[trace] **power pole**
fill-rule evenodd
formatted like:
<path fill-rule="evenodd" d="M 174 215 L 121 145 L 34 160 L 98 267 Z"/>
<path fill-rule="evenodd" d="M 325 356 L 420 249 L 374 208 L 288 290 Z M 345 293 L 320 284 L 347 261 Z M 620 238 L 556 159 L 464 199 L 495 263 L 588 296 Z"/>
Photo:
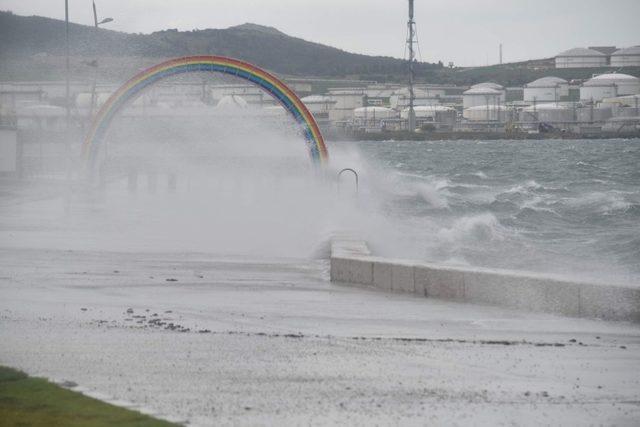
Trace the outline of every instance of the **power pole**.
<path fill-rule="evenodd" d="M 91 96 L 91 101 L 89 113 L 89 123 L 93 119 L 93 115 L 96 104 L 97 98 L 96 100 L 97 94 L 96 96 L 97 84 L 97 68 L 98 60 L 96 57 L 95 68 L 93 72 L 93 78 Z M 96 1 L 92 2 L 93 9 L 94 23 L 94 27 L 96 35 L 96 44 L 98 39 L 98 30 L 99 26 L 97 16 L 97 11 L 95 2 Z"/>
<path fill-rule="evenodd" d="M 502 43 L 500 43 L 499 48 L 499 62 L 501 66 L 503 63 L 503 47 Z"/>
<path fill-rule="evenodd" d="M 407 44 L 409 55 L 409 103 L 408 126 L 410 132 L 415 131 L 416 123 L 414 104 L 415 99 L 414 88 L 414 58 L 415 60 L 414 45 L 416 42 L 415 38 L 416 30 L 414 18 L 414 0 L 409 0 L 409 19 L 407 24 L 408 30 Z"/>
<path fill-rule="evenodd" d="M 66 57 L 65 64 L 66 76 L 65 81 L 66 85 L 66 102 L 65 100 L 66 108 L 66 127 L 68 132 L 70 125 L 70 62 L 69 29 L 69 15 L 68 0 L 65 0 L 65 43 Z"/>
<path fill-rule="evenodd" d="M 66 74 L 65 79 L 65 98 L 66 116 L 65 139 L 65 163 L 67 184 L 68 186 L 71 179 L 71 155 L 70 144 L 71 134 L 70 130 L 71 126 L 70 83 L 70 50 L 69 27 L 69 15 L 68 0 L 65 0 L 65 54 L 66 52 L 65 67 Z"/>

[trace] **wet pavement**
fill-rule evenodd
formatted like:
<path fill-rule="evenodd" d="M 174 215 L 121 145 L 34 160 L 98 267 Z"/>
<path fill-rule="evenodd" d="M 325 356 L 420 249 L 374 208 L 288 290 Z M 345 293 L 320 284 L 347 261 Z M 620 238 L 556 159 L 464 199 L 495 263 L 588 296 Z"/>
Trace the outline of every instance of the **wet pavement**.
<path fill-rule="evenodd" d="M 6 240 L 0 250 L 0 363 L 69 384 L 85 393 L 169 419 L 196 425 L 243 424 L 404 424 L 471 425 L 598 424 L 635 425 L 640 415 L 640 327 L 633 324 L 583 320 L 447 302 L 330 284 L 325 260 L 220 257 L 205 253 L 33 249 L 16 247 Z"/>

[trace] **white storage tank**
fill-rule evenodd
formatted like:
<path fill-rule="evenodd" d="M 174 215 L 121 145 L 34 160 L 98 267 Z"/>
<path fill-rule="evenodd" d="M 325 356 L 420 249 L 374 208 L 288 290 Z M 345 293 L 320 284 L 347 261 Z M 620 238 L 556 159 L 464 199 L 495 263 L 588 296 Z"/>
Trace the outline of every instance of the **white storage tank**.
<path fill-rule="evenodd" d="M 59 131 L 66 128 L 66 112 L 65 108 L 58 106 L 42 104 L 21 107 L 17 109 L 16 116 L 17 125 L 18 129 L 36 129 L 52 131 Z"/>
<path fill-rule="evenodd" d="M 463 108 L 469 108 L 478 106 L 497 105 L 504 103 L 505 96 L 504 92 L 490 87 L 484 87 L 473 87 L 463 93 Z"/>
<path fill-rule="evenodd" d="M 423 105 L 436 105 L 440 103 L 440 97 L 444 95 L 445 90 L 430 90 L 418 88 L 414 88 L 414 106 Z M 408 88 L 400 88 L 402 89 L 395 90 L 389 98 L 389 103 L 390 107 L 399 110 L 409 106 L 409 92 Z"/>
<path fill-rule="evenodd" d="M 276 105 L 268 105 L 263 107 L 261 111 L 265 116 L 278 117 L 283 117 L 287 116 L 288 113 L 283 106 L 282 106 L 278 104 Z"/>
<path fill-rule="evenodd" d="M 363 119 L 365 118 L 369 120 L 372 119 L 383 119 L 396 118 L 397 116 L 396 112 L 392 109 L 384 107 L 376 106 L 369 106 L 365 107 L 361 107 L 354 109 L 354 117 L 357 119 Z"/>
<path fill-rule="evenodd" d="M 329 111 L 336 102 L 335 100 L 328 96 L 318 95 L 311 95 L 300 99 L 312 114 L 317 115 L 328 115 Z"/>
<path fill-rule="evenodd" d="M 522 109 L 520 113 L 520 121 L 525 122 L 563 123 L 570 123 L 575 121 L 574 109 L 565 104 L 549 103 L 543 103 L 529 106 Z"/>
<path fill-rule="evenodd" d="M 94 108 L 98 109 L 108 100 L 112 93 L 99 92 L 92 95 L 90 92 L 84 92 L 77 95 L 75 101 L 75 106 L 79 108 L 90 108 L 91 106 L 92 96 L 94 100 Z"/>
<path fill-rule="evenodd" d="M 452 127 L 455 123 L 457 118 L 457 110 L 451 107 L 440 105 L 435 105 L 431 106 L 418 106 L 414 107 L 416 119 L 418 126 L 430 123 L 438 124 L 439 126 L 444 125 L 448 125 Z M 401 118 L 407 120 L 409 115 L 409 108 L 404 108 L 400 114 Z"/>
<path fill-rule="evenodd" d="M 599 122 L 603 122 L 609 119 L 613 116 L 613 112 L 611 106 L 599 106 L 589 105 L 577 109 L 576 113 L 577 121 L 583 123 Z"/>
<path fill-rule="evenodd" d="M 499 84 L 492 82 L 484 82 L 473 85 L 469 88 L 472 89 L 484 89 L 488 88 L 493 89 L 501 93 L 501 102 L 505 103 L 506 97 L 506 88 L 503 86 Z"/>
<path fill-rule="evenodd" d="M 640 94 L 640 79 L 631 75 L 615 73 L 609 73 L 596 76 L 584 83 L 580 90 L 580 97 L 581 101 L 600 101 L 606 98 L 610 98 L 619 96 Z"/>
<path fill-rule="evenodd" d="M 556 68 L 582 68 L 603 67 L 607 67 L 607 55 L 594 49 L 582 48 L 573 48 L 558 54 L 555 59 L 555 64 Z"/>
<path fill-rule="evenodd" d="M 354 117 L 354 125 L 362 127 L 366 129 L 380 129 L 386 126 L 386 121 L 390 119 L 397 119 L 397 114 L 395 110 L 389 108 L 377 106 L 358 107 L 353 111 Z"/>
<path fill-rule="evenodd" d="M 612 54 L 610 62 L 612 67 L 640 66 L 640 45 L 618 50 Z"/>
<path fill-rule="evenodd" d="M 334 103 L 329 111 L 329 120 L 333 122 L 345 121 L 353 118 L 353 112 L 355 108 L 361 107 L 364 105 L 365 91 L 363 88 L 340 88 L 338 89 L 329 89 L 328 95 Z"/>
<path fill-rule="evenodd" d="M 524 102 L 557 102 L 569 96 L 569 85 L 567 81 L 558 77 L 550 76 L 538 79 L 524 86 L 523 96 Z"/>
<path fill-rule="evenodd" d="M 415 117 L 418 119 L 427 119 L 431 118 L 435 119 L 439 113 L 450 114 L 456 114 L 456 110 L 451 107 L 440 105 L 435 105 L 431 106 L 418 106 L 414 107 Z M 409 108 L 406 108 L 401 111 L 401 118 L 408 119 L 409 112 Z"/>
<path fill-rule="evenodd" d="M 463 117 L 468 120 L 473 121 L 483 121 L 506 122 L 510 111 L 502 105 L 476 106 L 465 108 L 463 112 Z"/>
<path fill-rule="evenodd" d="M 247 101 L 242 97 L 238 95 L 226 95 L 221 98 L 217 104 L 215 108 L 222 109 L 232 109 L 230 110 L 239 109 L 247 109 L 248 105 Z"/>
<path fill-rule="evenodd" d="M 475 84 L 470 87 L 470 89 L 485 88 L 489 88 L 494 89 L 500 91 L 504 90 L 504 88 L 502 85 L 492 82 L 484 82 L 476 84 Z"/>
<path fill-rule="evenodd" d="M 613 106 L 627 107 L 631 107 L 640 108 L 640 94 L 636 94 L 634 95 L 629 95 L 612 98 L 603 99 L 601 103 L 602 106 L 610 105 Z"/>

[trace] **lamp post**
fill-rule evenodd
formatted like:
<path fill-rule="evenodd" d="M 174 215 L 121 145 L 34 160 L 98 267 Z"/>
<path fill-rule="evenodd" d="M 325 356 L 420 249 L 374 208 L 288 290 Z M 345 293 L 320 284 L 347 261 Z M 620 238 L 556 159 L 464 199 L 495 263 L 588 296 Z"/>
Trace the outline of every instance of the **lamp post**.
<path fill-rule="evenodd" d="M 66 115 L 65 138 L 65 163 L 67 184 L 68 189 L 71 178 L 71 168 L 70 145 L 70 136 L 71 138 L 70 129 L 71 116 L 70 107 L 70 63 L 69 18 L 68 0 L 65 0 L 65 109 Z M 67 199 L 67 203 L 64 208 L 68 208 L 68 197 Z"/>
<path fill-rule="evenodd" d="M 91 101 L 89 115 L 89 119 L 93 118 L 93 114 L 96 102 L 96 89 L 97 81 L 96 83 L 97 78 L 96 74 L 97 74 L 98 61 L 96 60 L 95 64 L 96 70 L 94 70 L 94 77 L 92 87 L 91 97 Z M 98 32 L 99 26 L 113 21 L 113 18 L 105 18 L 98 22 L 97 11 L 95 1 L 92 2 L 94 21 L 94 27 L 97 36 Z"/>
<path fill-rule="evenodd" d="M 92 2 L 94 18 L 94 25 L 96 29 L 101 25 L 107 23 L 112 22 L 113 20 L 113 18 L 105 18 L 99 22 L 98 23 L 97 17 L 97 13 L 95 1 L 93 2 Z"/>

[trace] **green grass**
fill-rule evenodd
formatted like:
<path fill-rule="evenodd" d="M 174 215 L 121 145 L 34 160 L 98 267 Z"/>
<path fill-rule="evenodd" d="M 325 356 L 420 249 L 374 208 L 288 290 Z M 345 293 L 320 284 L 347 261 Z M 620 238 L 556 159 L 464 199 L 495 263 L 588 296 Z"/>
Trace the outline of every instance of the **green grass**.
<path fill-rule="evenodd" d="M 22 372 L 9 368 L 0 366 L 0 426 L 81 426 L 85 427 L 112 426 L 158 427 L 175 426 L 171 423 L 158 420 L 136 412 L 111 405 L 69 390 L 62 388 L 43 379 L 29 377 Z"/>

